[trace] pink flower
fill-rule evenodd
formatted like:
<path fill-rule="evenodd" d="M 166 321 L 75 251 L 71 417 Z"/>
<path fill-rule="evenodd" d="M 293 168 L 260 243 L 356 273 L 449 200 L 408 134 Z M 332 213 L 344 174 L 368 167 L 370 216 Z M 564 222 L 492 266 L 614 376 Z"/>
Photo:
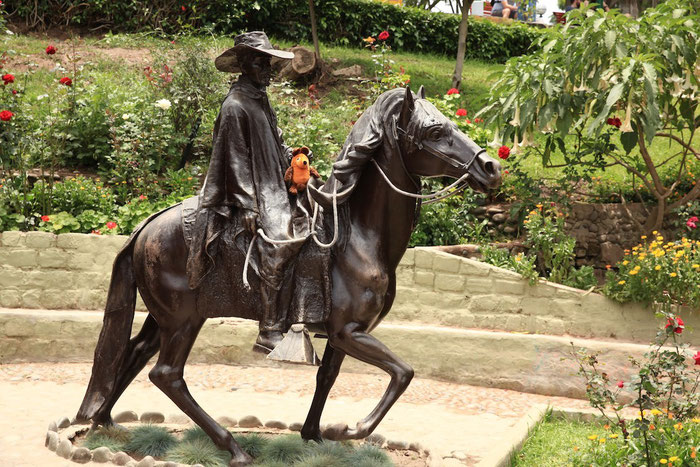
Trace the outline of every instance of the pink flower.
<path fill-rule="evenodd" d="M 47 55 L 51 55 L 55 54 L 57 50 L 56 49 L 53 45 L 48 45 L 45 50 L 45 51 Z"/>
<path fill-rule="evenodd" d="M 688 227 L 691 229 L 696 229 L 697 227 L 698 217 L 694 216 L 692 216 L 687 220 L 686 225 Z"/>
<path fill-rule="evenodd" d="M 140 200 L 144 200 L 148 198 L 144 195 L 140 195 L 139 198 Z"/>
<path fill-rule="evenodd" d="M 624 387 L 624 383 L 621 379 L 617 384 L 618 388 L 622 388 Z"/>
<path fill-rule="evenodd" d="M 498 153 L 498 157 L 504 160 L 508 159 L 508 158 L 510 154 L 510 148 L 504 145 L 499 148 Z"/>
<path fill-rule="evenodd" d="M 7 73 L 9 74 L 4 74 L 2 77 L 4 84 L 5 85 L 12 83 L 16 80 L 15 79 L 14 75 Z"/>
<path fill-rule="evenodd" d="M 700 351 L 698 351 L 693 357 L 695 361 L 695 365 L 700 365 Z"/>
<path fill-rule="evenodd" d="M 389 32 L 385 30 L 378 35 L 378 39 L 383 41 L 387 40 L 390 36 Z"/>
<path fill-rule="evenodd" d="M 460 94 L 459 90 L 456 88 L 452 88 L 447 91 L 447 95 Z"/>
<path fill-rule="evenodd" d="M 467 116 L 467 110 L 462 108 L 461 108 L 457 110 L 456 113 L 457 116 Z"/>
<path fill-rule="evenodd" d="M 111 230 L 117 227 L 117 223 L 112 221 L 110 221 L 106 223 L 106 227 Z"/>
<path fill-rule="evenodd" d="M 67 77 L 64 77 L 59 80 L 59 83 L 70 87 L 71 85 L 72 87 L 72 82 L 71 78 Z"/>
<path fill-rule="evenodd" d="M 47 215 L 42 215 L 41 217 L 41 221 L 44 222 L 48 222 L 50 221 L 50 217 Z"/>

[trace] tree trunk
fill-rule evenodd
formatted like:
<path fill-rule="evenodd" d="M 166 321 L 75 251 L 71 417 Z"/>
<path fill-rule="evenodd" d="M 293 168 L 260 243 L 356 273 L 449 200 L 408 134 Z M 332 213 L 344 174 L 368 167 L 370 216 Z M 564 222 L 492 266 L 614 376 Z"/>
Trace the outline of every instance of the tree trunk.
<path fill-rule="evenodd" d="M 314 0 L 308 0 L 309 6 L 310 17 L 312 29 L 312 37 L 315 53 L 315 57 L 318 62 L 321 59 L 317 28 L 316 15 L 315 17 Z"/>
<path fill-rule="evenodd" d="M 315 53 L 307 48 L 299 46 L 295 46 L 290 51 L 294 53 L 294 58 L 280 71 L 280 75 L 291 80 L 297 80 L 304 76 L 314 73 L 317 67 L 322 62 L 317 59 Z"/>
<path fill-rule="evenodd" d="M 461 11 L 462 15 L 458 35 L 458 48 L 456 60 L 455 71 L 452 80 L 452 87 L 459 89 L 461 82 L 462 73 L 466 49 L 466 40 L 468 29 L 468 16 L 473 0 L 461 0 Z"/>

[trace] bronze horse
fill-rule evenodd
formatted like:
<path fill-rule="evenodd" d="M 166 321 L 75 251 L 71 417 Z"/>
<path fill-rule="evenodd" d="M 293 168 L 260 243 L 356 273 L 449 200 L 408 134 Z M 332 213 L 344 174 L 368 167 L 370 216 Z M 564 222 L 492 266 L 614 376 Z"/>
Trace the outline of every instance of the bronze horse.
<path fill-rule="evenodd" d="M 358 439 L 370 435 L 408 385 L 414 374 L 413 369 L 370 334 L 389 311 L 395 298 L 396 283 L 395 270 L 407 247 L 418 213 L 416 196 L 420 191 L 420 176 L 445 176 L 463 180 L 479 192 L 496 187 L 500 182 L 500 166 L 425 99 L 423 88 L 416 97 L 407 87 L 386 92 L 365 112 L 352 129 L 330 179 L 340 180 L 339 163 L 344 159 L 343 199 L 337 199 L 347 215 L 341 217 L 343 237 L 333 248 L 331 269 L 332 287 L 332 306 L 325 324 L 314 330 L 327 334 L 328 340 L 317 376 L 317 383 L 312 404 L 300 435 L 306 440 L 321 440 L 320 417 L 328 395 L 346 354 L 386 371 L 392 378 L 376 408 L 353 428 L 336 424 L 323 433 L 329 439 Z M 118 398 L 151 357 L 160 351 L 158 361 L 148 376 L 177 406 L 208 434 L 218 447 L 231 453 L 231 466 L 248 465 L 252 460 L 237 444 L 231 434 L 206 413 L 192 397 L 183 378 L 184 366 L 200 329 L 209 316 L 256 318 L 235 308 L 251 299 L 240 286 L 211 292 L 216 299 L 208 302 L 212 309 L 202 309 L 196 295 L 207 290 L 189 290 L 186 271 L 187 250 L 181 219 L 181 204 L 152 217 L 134 232 L 115 260 L 102 329 L 95 355 L 92 378 L 76 420 L 94 422 L 94 426 L 113 424 L 110 413 Z M 130 340 L 137 289 L 150 313 L 138 335 Z M 330 192 L 312 190 L 313 198 L 329 211 Z M 217 269 L 232 268 L 231 277 L 241 277 L 242 261 L 224 264 Z M 200 288 L 210 287 L 207 280 Z"/>

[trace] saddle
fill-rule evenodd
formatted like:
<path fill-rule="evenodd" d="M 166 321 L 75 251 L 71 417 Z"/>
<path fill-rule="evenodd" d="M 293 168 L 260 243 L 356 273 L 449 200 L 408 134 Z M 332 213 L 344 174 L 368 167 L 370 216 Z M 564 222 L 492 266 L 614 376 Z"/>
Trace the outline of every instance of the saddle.
<path fill-rule="evenodd" d="M 251 240 L 250 234 L 237 232 L 233 227 L 225 230 L 216 241 L 217 243 L 213 269 L 207 276 L 203 286 L 198 289 L 198 308 L 205 310 L 212 316 L 227 316 L 221 307 L 232 307 L 231 299 L 236 301 L 237 315 L 241 316 L 240 307 L 250 310 L 242 315 L 251 319 L 257 319 L 261 316 L 260 301 L 258 297 L 261 280 L 258 271 L 259 259 L 254 247 L 249 259 L 248 278 L 251 287 L 248 291 L 243 285 L 243 271 L 247 250 Z M 287 308 L 287 330 L 294 324 L 320 324 L 326 321 L 331 309 L 331 281 L 330 277 L 331 254 L 329 249 L 320 249 L 312 239 L 308 238 L 301 247 L 297 256 L 293 258 L 283 280 L 281 297 L 287 297 L 279 305 Z M 195 224 L 200 197 L 196 196 L 184 200 L 181 204 L 181 223 L 185 241 L 188 249 L 195 236 Z M 207 284 L 224 284 L 236 291 L 235 298 L 225 291 L 209 288 Z M 322 238 L 326 238 L 325 226 L 320 225 L 316 228 Z M 258 236 L 256 242 L 265 241 Z"/>

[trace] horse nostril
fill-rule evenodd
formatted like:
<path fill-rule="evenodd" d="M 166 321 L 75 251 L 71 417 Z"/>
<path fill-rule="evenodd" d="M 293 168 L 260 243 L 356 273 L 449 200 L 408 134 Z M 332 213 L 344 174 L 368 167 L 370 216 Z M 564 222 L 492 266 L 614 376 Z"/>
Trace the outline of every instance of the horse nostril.
<path fill-rule="evenodd" d="M 492 161 L 486 161 L 484 165 L 483 166 L 485 173 L 490 176 L 496 176 L 499 174 L 500 170 L 500 163 L 497 162 L 499 161 L 494 161 L 490 160 Z"/>

